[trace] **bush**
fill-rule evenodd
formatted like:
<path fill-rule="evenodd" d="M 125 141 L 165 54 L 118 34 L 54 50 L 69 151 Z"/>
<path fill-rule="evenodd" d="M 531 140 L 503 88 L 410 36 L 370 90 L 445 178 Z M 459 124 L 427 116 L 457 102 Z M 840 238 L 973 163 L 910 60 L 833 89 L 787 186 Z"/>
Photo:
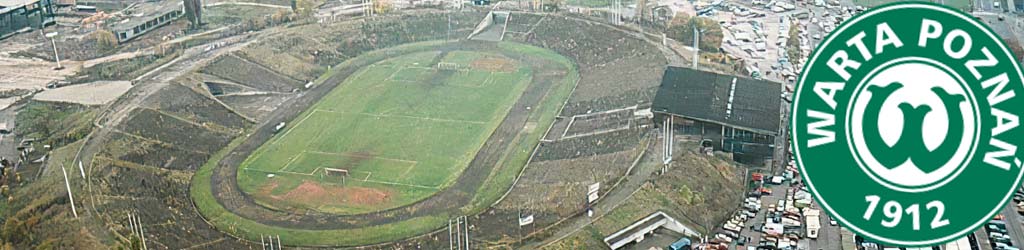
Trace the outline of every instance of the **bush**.
<path fill-rule="evenodd" d="M 89 34 L 87 37 L 88 40 L 96 43 L 97 48 L 104 50 L 112 50 L 117 47 L 118 43 L 116 36 L 111 32 L 107 30 L 98 30 Z"/>
<path fill-rule="evenodd" d="M 789 32 L 789 37 L 787 43 L 787 56 L 790 62 L 794 63 L 798 63 L 801 58 L 802 54 L 800 49 L 799 30 L 799 26 L 795 21 L 791 26 Z"/>
<path fill-rule="evenodd" d="M 39 102 L 32 101 L 17 113 L 16 118 L 17 130 L 18 134 L 27 138 L 31 137 L 36 139 L 43 144 L 53 145 L 54 148 L 71 143 L 85 137 L 92 130 L 92 125 L 91 121 L 95 114 L 92 109 L 82 105 L 74 104 Z"/>
<path fill-rule="evenodd" d="M 721 27 L 716 21 L 708 18 L 700 17 L 691 17 L 682 13 L 678 13 L 672 20 L 666 32 L 667 36 L 684 44 L 693 44 L 694 27 L 703 31 L 699 43 L 700 50 L 708 52 L 718 52 L 723 39 L 723 35 Z"/>
<path fill-rule="evenodd" d="M 373 3 L 374 12 L 378 14 L 381 14 L 389 12 L 393 7 L 393 5 L 390 0 L 374 0 Z"/>
<path fill-rule="evenodd" d="M 293 11 L 302 17 L 310 17 L 315 12 L 317 7 L 322 3 L 317 0 L 294 0 L 293 7 Z"/>

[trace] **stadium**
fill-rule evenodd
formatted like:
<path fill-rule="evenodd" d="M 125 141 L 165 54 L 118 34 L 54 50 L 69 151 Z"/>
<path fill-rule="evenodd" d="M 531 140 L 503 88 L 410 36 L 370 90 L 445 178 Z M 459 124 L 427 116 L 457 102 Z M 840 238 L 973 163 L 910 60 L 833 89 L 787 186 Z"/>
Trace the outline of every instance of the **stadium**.
<path fill-rule="evenodd" d="M 305 95 L 293 103 L 283 103 L 265 118 L 262 126 L 217 162 L 216 156 L 193 177 L 192 197 L 201 213 L 216 229 L 253 241 L 267 234 L 281 238 L 278 244 L 308 246 L 357 246 L 381 244 L 419 237 L 448 227 L 452 222 L 501 227 L 503 223 L 479 223 L 497 219 L 510 221 L 503 226 L 516 226 L 515 217 L 478 217 L 505 200 L 520 199 L 519 194 L 505 196 L 517 181 L 530 161 L 552 160 L 568 156 L 558 150 L 575 150 L 588 154 L 625 151 L 615 168 L 626 168 L 644 142 L 644 132 L 629 124 L 634 112 L 609 113 L 610 121 L 572 119 L 587 112 L 636 105 L 619 101 L 651 95 L 664 61 L 659 52 L 642 40 L 610 27 L 565 17 L 531 14 L 464 11 L 444 14 L 425 14 L 364 20 L 357 31 L 343 24 L 324 25 L 329 34 L 347 34 L 320 39 L 346 38 L 350 41 L 292 40 L 299 43 L 348 44 L 365 41 L 381 41 L 337 53 L 339 64 L 314 82 Z M 609 134 L 621 138 L 618 145 L 583 149 L 575 148 L 594 144 L 576 141 L 596 138 L 573 134 L 600 131 L 602 126 L 613 127 Z M 587 78 L 587 73 L 611 70 L 628 73 L 615 79 Z M 593 35 L 611 32 L 619 37 L 580 37 L 567 30 L 592 30 Z M 583 210 L 564 208 L 570 213 L 558 216 L 537 216 L 539 226 Z M 586 193 L 572 193 L 548 199 L 584 201 Z M 622 66 L 637 61 L 649 61 L 645 72 Z M 253 50 L 277 45 L 278 41 L 271 38 Z M 485 238 L 497 236 L 474 230 L 470 237 Z M 418 243 L 450 244 L 446 238 L 435 241 L 412 240 Z M 287 58 L 302 51 L 284 51 L 274 58 Z M 621 169 L 599 177 L 610 179 L 625 172 Z M 641 84 L 626 85 L 615 80 L 637 79 Z M 580 187 L 555 187 L 555 190 L 585 189 Z M 542 47 L 545 43 L 571 47 Z M 282 112 L 281 108 L 302 111 L 296 113 Z M 273 130 L 283 121 L 284 129 Z M 283 87 L 297 84 L 275 83 Z M 616 59 L 623 62 L 605 64 Z"/>
<path fill-rule="evenodd" d="M 434 249 L 450 244 L 449 239 L 422 240 L 449 236 L 447 228 L 465 218 L 476 227 L 468 238 L 501 245 L 503 236 L 518 227 L 517 216 L 502 207 L 524 209 L 513 204 L 527 204 L 530 213 L 554 213 L 546 216 L 538 215 L 532 231 L 541 232 L 544 227 L 583 211 L 579 207 L 586 198 L 585 187 L 591 181 L 611 183 L 622 176 L 649 140 L 633 113 L 639 100 L 652 98 L 665 63 L 664 55 L 646 41 L 607 25 L 562 16 L 522 13 L 496 13 L 466 10 L 446 13 L 409 14 L 319 25 L 316 29 L 298 28 L 267 38 L 211 62 L 201 71 L 204 84 L 285 90 L 298 89 L 304 96 L 278 102 L 274 111 L 234 110 L 246 117 L 263 117 L 249 124 L 254 132 L 232 139 L 227 136 L 211 145 L 224 147 L 199 168 L 191 183 L 191 199 L 211 228 L 253 242 L 270 235 L 286 246 L 348 247 L 385 244 L 435 244 Z M 536 169 L 527 165 L 571 160 L 579 169 L 606 159 L 586 159 L 597 154 L 613 162 L 598 176 L 574 176 L 570 170 Z M 267 100 L 268 96 L 236 96 L 225 86 L 218 98 L 228 104 Z M 126 126 L 162 117 L 147 117 L 140 112 L 129 117 Z M 182 133 L 224 135 L 206 128 Z M 541 180 L 546 174 L 532 171 L 568 171 Z M 302 61 L 307 54 L 318 54 L 317 61 Z M 631 107 L 623 112 L 587 113 Z M 543 203 L 561 203 L 557 207 L 539 208 Z M 311 79 L 311 85 L 287 79 Z M 317 68 L 331 68 L 317 78 Z M 273 50 L 272 56 L 251 56 Z M 163 237 L 154 228 L 153 241 Z M 605 119 L 574 119 L 578 117 L 596 117 Z M 550 178 L 562 178 L 554 184 Z"/>
<path fill-rule="evenodd" d="M 894 249 L 858 235 L 827 215 L 810 191 L 790 152 L 791 101 L 806 59 L 831 32 L 863 12 L 893 0 L 737 1 L 635 0 L 464 1 L 432 0 L 0 0 L 0 250 L 13 249 L 668 249 Z M 929 249 L 1011 249 L 1024 244 L 1024 189 L 1018 189 L 1011 202 L 983 228 L 956 241 Z M 1023 1 L 932 1 L 967 12 L 990 27 L 1017 56 L 1022 54 Z"/>
<path fill-rule="evenodd" d="M 271 32 L 226 31 L 218 36 L 200 34 L 197 38 L 217 41 L 180 49 L 162 66 L 147 69 L 127 94 L 74 120 L 90 130 L 66 132 L 80 137 L 48 154 L 48 162 L 81 167 L 81 182 L 73 172 L 67 188 L 75 197 L 45 195 L 38 200 L 78 206 L 70 215 L 61 204 L 60 220 L 49 220 L 36 227 L 75 241 L 64 246 L 90 248 L 117 245 L 129 248 L 180 249 L 314 248 L 423 249 L 604 248 L 611 244 L 599 239 L 653 213 L 681 220 L 685 225 L 707 233 L 731 215 L 721 207 L 735 207 L 742 196 L 745 170 L 727 156 L 707 156 L 698 145 L 703 134 L 682 135 L 675 157 L 681 167 L 670 171 L 663 161 L 664 136 L 659 134 L 651 107 L 670 66 L 689 64 L 659 36 L 608 23 L 606 16 L 566 12 L 492 11 L 488 5 L 461 8 L 415 9 L 380 15 L 311 19 L 268 27 Z M 42 183 L 57 183 L 63 166 L 38 169 Z M 81 229 L 61 229 L 61 220 L 81 221 Z M 600 222 L 576 225 L 596 212 Z M 49 193 L 34 186 L 21 194 Z M 18 209 L 36 211 L 32 203 Z M 665 176 L 656 181 L 647 179 L 655 174 Z"/>

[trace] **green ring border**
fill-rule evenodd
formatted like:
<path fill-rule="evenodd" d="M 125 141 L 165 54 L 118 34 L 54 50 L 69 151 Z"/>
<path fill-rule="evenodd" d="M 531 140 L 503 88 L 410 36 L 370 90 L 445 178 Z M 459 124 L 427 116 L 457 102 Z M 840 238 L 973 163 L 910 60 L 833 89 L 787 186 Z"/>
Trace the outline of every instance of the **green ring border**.
<path fill-rule="evenodd" d="M 882 11 L 893 9 L 918 7 L 947 13 L 960 18 L 981 29 L 991 38 L 997 38 L 991 28 L 979 23 L 971 17 L 951 7 L 933 3 L 913 1 L 915 2 L 895 2 L 877 6 L 846 21 L 828 35 L 822 44 L 831 43 L 838 32 L 844 30 L 856 22 Z M 916 242 L 892 240 L 877 236 L 854 226 L 847 227 L 860 235 L 870 239 L 903 247 L 924 247 L 947 243 L 963 237 L 981 227 L 986 219 L 982 219 L 966 229 L 954 234 L 935 239 Z M 794 150 L 795 161 L 802 175 L 806 172 L 800 158 L 797 145 L 795 124 L 798 117 L 791 115 L 790 124 L 791 140 L 790 145 Z M 809 188 L 815 199 L 831 215 L 840 221 L 844 226 L 851 225 L 843 218 L 835 213 L 819 196 L 813 185 L 811 178 L 804 176 Z M 1020 186 L 1022 177 L 1024 177 L 1024 169 L 1019 171 L 1015 184 L 1007 193 L 1000 206 L 995 207 L 985 218 L 994 217 L 1009 201 L 1016 187 Z M 797 84 L 791 111 L 796 109 L 802 89 L 808 67 L 803 67 L 801 77 Z M 1015 59 L 1009 61 L 1015 68 L 1020 81 L 1024 84 L 1024 73 L 1022 73 L 1020 63 Z M 1000 46 L 1005 55 L 1012 59 L 1015 58 L 1006 45 L 1001 39 L 994 39 Z M 825 46 L 817 46 L 811 58 L 805 65 L 809 65 L 817 59 Z"/>

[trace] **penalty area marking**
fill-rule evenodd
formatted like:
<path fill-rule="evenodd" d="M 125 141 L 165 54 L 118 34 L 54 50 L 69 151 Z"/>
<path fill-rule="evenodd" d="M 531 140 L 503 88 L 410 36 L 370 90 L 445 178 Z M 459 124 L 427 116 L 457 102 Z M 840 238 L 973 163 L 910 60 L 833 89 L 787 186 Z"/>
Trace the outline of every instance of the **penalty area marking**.
<path fill-rule="evenodd" d="M 376 159 L 388 161 L 399 162 L 407 164 L 406 170 L 400 175 L 398 177 L 399 179 L 403 178 L 413 169 L 418 165 L 418 161 L 399 159 L 383 157 L 375 156 L 369 157 L 362 155 L 353 154 L 345 153 L 336 153 L 316 151 L 303 151 L 303 153 L 309 153 L 329 155 L 345 156 L 346 157 L 361 158 Z M 364 178 L 364 181 L 369 181 L 369 174 Z M 372 172 L 364 171 L 357 171 L 360 172 L 365 172 L 372 174 Z"/>
<path fill-rule="evenodd" d="M 376 159 L 380 160 L 403 163 L 409 165 L 399 178 L 402 178 L 418 165 L 418 161 L 407 160 L 375 156 L 369 157 L 362 155 L 343 153 L 337 153 L 317 151 L 303 150 L 301 153 L 291 158 L 291 160 L 283 167 L 277 171 L 273 171 L 253 169 L 243 169 L 267 173 L 280 173 L 307 176 L 315 176 L 317 172 L 322 170 L 321 166 L 316 168 L 310 173 L 302 173 L 288 170 L 293 163 L 303 154 L 314 154 L 331 155 L 358 158 Z M 391 185 L 404 186 L 429 189 L 440 189 L 440 187 L 434 186 L 429 186 L 404 183 L 379 180 L 371 180 L 372 171 L 348 170 L 351 172 L 356 173 L 367 173 L 363 179 L 354 179 L 358 181 Z"/>

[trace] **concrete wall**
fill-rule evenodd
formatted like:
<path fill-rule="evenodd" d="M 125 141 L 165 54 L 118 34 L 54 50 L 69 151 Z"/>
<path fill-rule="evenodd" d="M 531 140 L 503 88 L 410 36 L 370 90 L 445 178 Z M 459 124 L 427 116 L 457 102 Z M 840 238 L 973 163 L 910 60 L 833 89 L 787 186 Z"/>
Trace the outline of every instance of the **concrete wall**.
<path fill-rule="evenodd" d="M 155 16 L 150 16 L 148 20 L 145 22 L 130 28 L 114 29 L 112 31 L 117 38 L 119 43 L 123 43 L 135 38 L 149 31 L 157 28 L 173 21 L 183 16 L 183 10 L 175 10 Z"/>

